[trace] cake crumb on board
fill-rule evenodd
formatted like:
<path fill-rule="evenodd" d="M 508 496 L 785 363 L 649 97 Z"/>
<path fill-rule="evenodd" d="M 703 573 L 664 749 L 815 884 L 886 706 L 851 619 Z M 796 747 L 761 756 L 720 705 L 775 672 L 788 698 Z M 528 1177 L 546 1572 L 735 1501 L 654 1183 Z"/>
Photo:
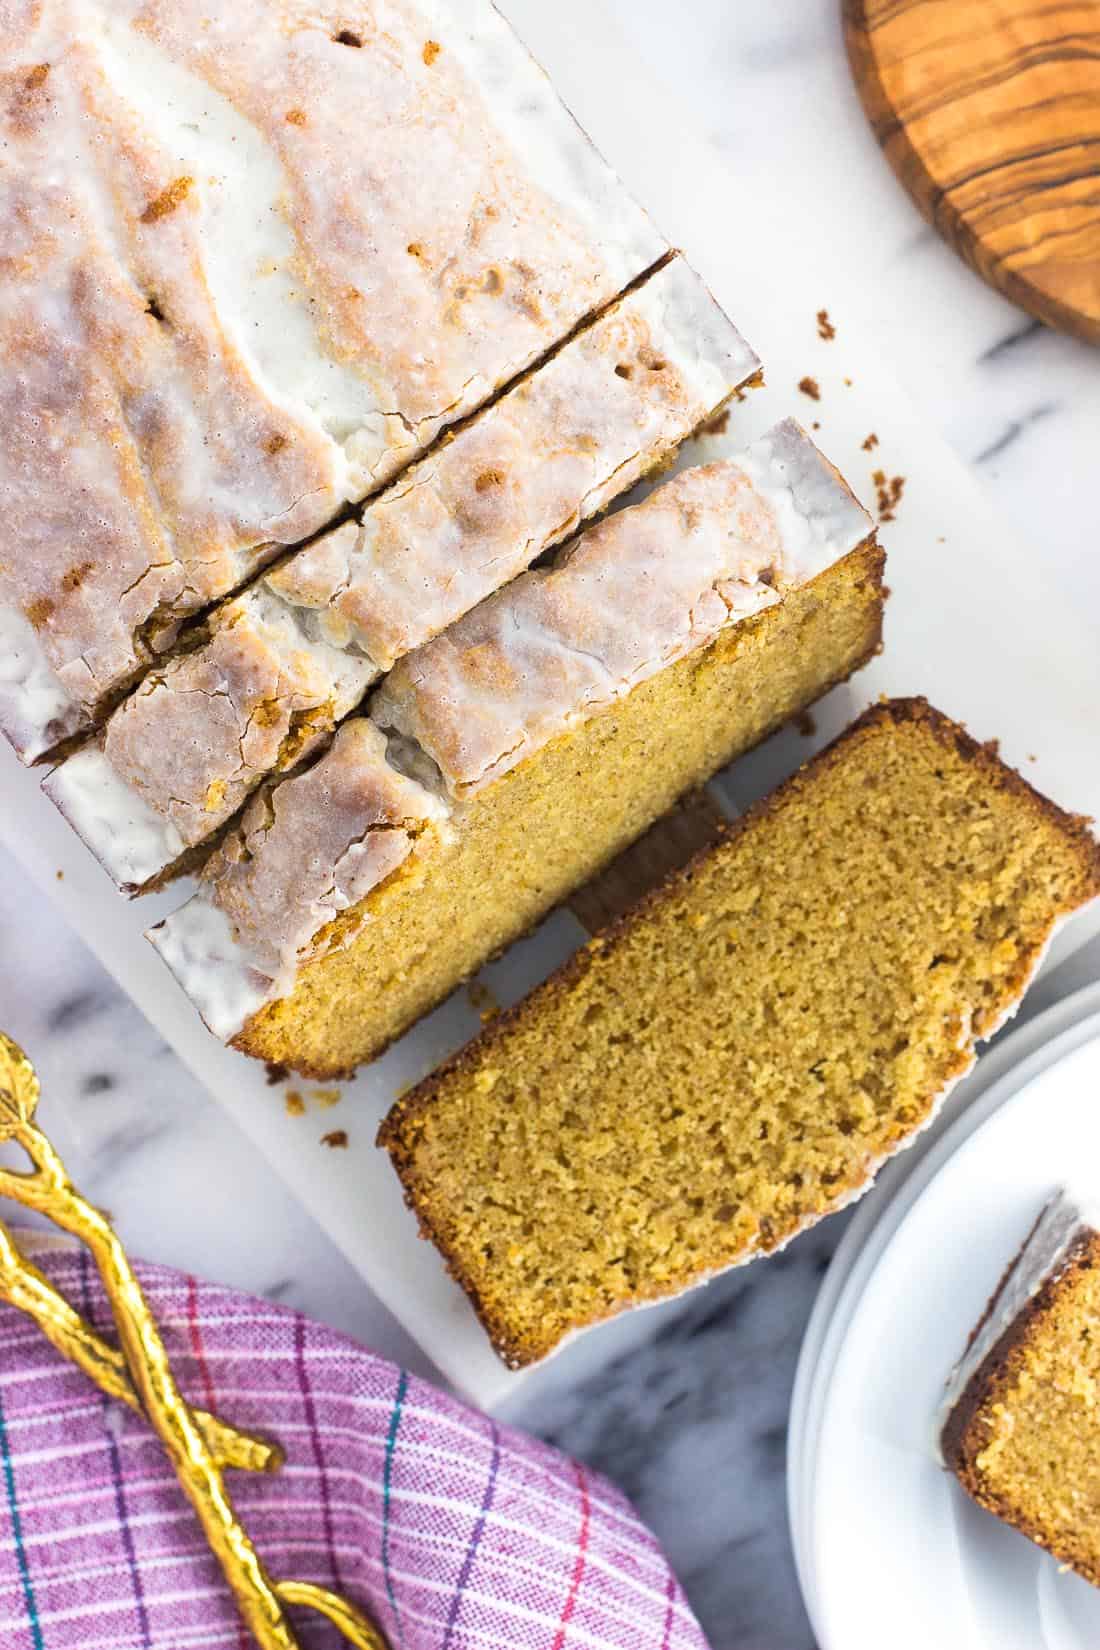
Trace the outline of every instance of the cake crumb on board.
<path fill-rule="evenodd" d="M 765 383 L 764 370 L 760 369 L 734 390 L 730 399 L 739 403 L 745 402 L 749 391 L 763 387 Z"/>
<path fill-rule="evenodd" d="M 321 1143 L 331 1149 L 346 1149 L 349 1143 L 347 1130 L 339 1129 L 328 1132 L 321 1137 Z"/>
<path fill-rule="evenodd" d="M 329 1088 L 317 1088 L 311 1091 L 310 1097 L 320 1109 L 328 1109 L 338 1104 L 342 1098 L 341 1089 L 334 1087 Z"/>
<path fill-rule="evenodd" d="M 871 476 L 877 491 L 877 509 L 880 523 L 896 519 L 896 510 L 902 498 L 906 482 L 904 477 L 899 475 L 888 478 L 883 469 L 876 469 Z"/>
<path fill-rule="evenodd" d="M 488 986 L 478 979 L 472 979 L 467 986 L 467 996 L 472 1008 L 477 1012 L 482 1023 L 486 1024 L 501 1012 L 501 1006 Z"/>
<path fill-rule="evenodd" d="M 813 737 L 817 731 L 817 724 L 813 713 L 808 709 L 797 714 L 793 720 L 793 725 L 800 736 L 807 738 Z"/>
<path fill-rule="evenodd" d="M 800 392 L 816 402 L 821 400 L 821 392 L 818 382 L 812 377 L 808 375 L 799 380 L 798 388 Z"/>
<path fill-rule="evenodd" d="M 293 1117 L 299 1117 L 305 1115 L 306 1105 L 303 1097 L 298 1090 L 288 1090 L 285 1096 L 285 1107 L 287 1115 Z"/>
<path fill-rule="evenodd" d="M 824 341 L 832 341 L 836 336 L 836 329 L 829 316 L 828 310 L 823 308 L 818 311 L 816 316 L 818 336 Z"/>
<path fill-rule="evenodd" d="M 862 443 L 862 447 L 864 451 L 870 452 L 879 445 L 879 438 L 875 432 L 870 432 Z"/>

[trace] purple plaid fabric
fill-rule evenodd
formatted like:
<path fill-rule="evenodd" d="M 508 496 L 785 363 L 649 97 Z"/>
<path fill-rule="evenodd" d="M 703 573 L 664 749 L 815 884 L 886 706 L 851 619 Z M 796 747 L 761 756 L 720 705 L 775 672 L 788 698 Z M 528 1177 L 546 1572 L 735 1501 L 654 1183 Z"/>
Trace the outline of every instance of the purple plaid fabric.
<path fill-rule="evenodd" d="M 706 1650 L 705 1640 L 656 1541 L 613 1485 L 547 1446 L 492 1421 L 303 1316 L 157 1267 L 139 1269 L 182 1388 L 191 1401 L 241 1425 L 279 1438 L 288 1462 L 276 1478 L 235 1472 L 228 1478 L 241 1516 L 273 1576 L 332 1586 L 371 1609 L 396 1650 Z M 144 1421 L 105 1397 L 52 1350 L 31 1321 L 3 1306 L 0 1323 L 0 1650 L 246 1650 L 249 1640 L 157 1441 Z M 110 1310 L 85 1252 L 47 1247 L 27 1233 L 24 1248 L 103 1335 L 111 1335 Z M 344 1641 L 316 1615 L 294 1612 L 302 1643 L 320 1650 Z"/>

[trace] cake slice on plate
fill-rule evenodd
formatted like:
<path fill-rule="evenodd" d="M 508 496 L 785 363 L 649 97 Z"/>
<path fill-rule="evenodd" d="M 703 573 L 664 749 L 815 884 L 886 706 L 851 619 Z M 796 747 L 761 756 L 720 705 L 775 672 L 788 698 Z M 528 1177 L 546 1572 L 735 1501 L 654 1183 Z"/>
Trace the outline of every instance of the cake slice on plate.
<path fill-rule="evenodd" d="M 308 537 L 420 455 L 441 430 L 483 404 L 663 257 L 667 246 L 561 105 L 548 81 L 489 0 L 319 0 L 314 4 L 195 0 L 13 0 L 0 43 L 0 238 L 5 256 L 0 319 L 0 482 L 7 547 L 0 576 L 0 728 L 29 762 L 85 727 L 171 643 L 184 619 L 240 585 L 284 547 Z"/>
<path fill-rule="evenodd" d="M 294 808 L 297 826 L 266 835 L 263 819 L 289 813 L 288 786 L 298 800 L 327 783 L 328 753 L 305 772 L 261 788 L 243 823 L 211 861 L 197 896 L 150 936 L 212 1026 L 250 1054 L 317 1076 L 344 1072 L 378 1053 L 499 950 L 525 932 L 639 836 L 679 798 L 844 678 L 876 652 L 881 632 L 883 560 L 870 521 L 837 473 L 798 426 L 785 422 L 735 458 L 684 471 L 656 489 L 646 501 L 611 515 L 397 663 L 369 703 L 369 719 L 386 737 L 384 757 L 435 799 L 445 817 L 420 833 L 402 868 L 335 914 L 319 906 L 313 935 L 259 903 L 245 915 L 246 886 L 266 879 L 261 862 L 277 840 L 283 879 L 327 887 L 334 866 L 320 862 L 308 807 Z M 229 1012 L 213 981 L 227 978 L 233 953 L 251 992 L 251 1013 L 236 1019 L 248 992 L 234 988 Z M 205 966 L 201 936 L 215 939 L 218 969 Z M 347 814 L 348 846 L 356 836 L 354 814 Z M 377 760 L 364 745 L 355 759 Z"/>
<path fill-rule="evenodd" d="M 56 767 L 43 786 L 119 885 L 131 892 L 161 880 L 230 819 L 267 773 L 288 771 L 321 745 L 397 658 L 424 643 L 655 469 L 759 369 L 757 359 L 689 266 L 674 257 L 367 504 L 361 515 L 314 540 L 208 618 L 209 639 L 159 667 L 111 714 L 101 734 Z"/>
<path fill-rule="evenodd" d="M 1049 1201 L 995 1291 L 949 1383 L 940 1443 L 944 1461 L 970 1496 L 982 1507 L 1017 1529 L 1095 1585 L 1100 1585 L 1100 1214 L 1089 1212 L 1064 1190 Z"/>
<path fill-rule="evenodd" d="M 1100 849 L 1083 821 L 1061 812 L 964 731 L 918 699 L 881 704 L 651 896 L 392 1109 L 380 1132 L 425 1234 L 437 1244 L 509 1365 L 541 1359 L 572 1333 L 632 1306 L 666 1298 L 776 1247 L 866 1190 L 879 1166 L 930 1122 L 951 1086 L 971 1068 L 976 1048 L 1016 1007 L 1057 923 L 1100 892 Z"/>

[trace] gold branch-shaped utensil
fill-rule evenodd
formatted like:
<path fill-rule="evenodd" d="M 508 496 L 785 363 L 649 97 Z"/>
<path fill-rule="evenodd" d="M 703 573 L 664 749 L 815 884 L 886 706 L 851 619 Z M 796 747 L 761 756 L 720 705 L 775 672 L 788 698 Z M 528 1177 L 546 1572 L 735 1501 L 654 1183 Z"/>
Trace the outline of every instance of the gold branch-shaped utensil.
<path fill-rule="evenodd" d="M 242 1616 L 262 1650 L 300 1650 L 282 1605 L 310 1606 L 325 1615 L 358 1650 L 386 1650 L 385 1640 L 365 1613 L 337 1595 L 308 1582 L 273 1583 L 237 1517 L 223 1481 L 224 1447 L 212 1448 L 206 1418 L 192 1411 L 179 1391 L 157 1326 L 122 1246 L 105 1216 L 78 1193 L 50 1142 L 34 1121 L 40 1087 L 32 1065 L 18 1045 L 0 1032 L 0 1140 L 12 1140 L 25 1151 L 33 1166 L 29 1172 L 0 1168 L 0 1194 L 42 1214 L 86 1244 L 96 1262 L 113 1311 L 132 1394 L 158 1434 L 232 1590 Z M 76 1361 L 101 1384 L 120 1381 L 120 1372 L 75 1312 L 67 1327 L 75 1333 L 51 1335 L 52 1342 L 71 1357 L 80 1348 Z M 33 1272 L 10 1240 L 3 1258 L 24 1267 L 26 1301 L 41 1308 L 44 1295 L 33 1285 Z"/>
<path fill-rule="evenodd" d="M 141 1403 L 130 1379 L 125 1360 L 117 1350 L 103 1341 L 19 1248 L 7 1227 L 0 1221 L 0 1299 L 31 1317 L 54 1347 L 92 1379 L 106 1395 L 143 1414 Z M 201 1410 L 191 1412 L 218 1466 L 260 1472 L 276 1472 L 283 1463 L 283 1453 L 277 1445 L 232 1427 Z"/>

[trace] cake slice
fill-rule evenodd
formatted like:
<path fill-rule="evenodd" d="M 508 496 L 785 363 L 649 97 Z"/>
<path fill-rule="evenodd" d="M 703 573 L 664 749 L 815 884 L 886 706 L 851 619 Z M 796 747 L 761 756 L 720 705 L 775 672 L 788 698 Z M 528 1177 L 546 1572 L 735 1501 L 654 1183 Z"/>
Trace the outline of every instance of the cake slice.
<path fill-rule="evenodd" d="M 56 767 L 43 786 L 121 888 L 135 892 L 178 870 L 184 857 L 224 825 L 267 773 L 291 768 L 322 743 L 395 659 L 428 640 L 663 462 L 758 369 L 759 362 L 688 265 L 675 257 L 368 504 L 359 521 L 347 523 L 314 541 L 211 616 L 209 640 L 157 669 L 110 716 L 100 736 Z"/>
<path fill-rule="evenodd" d="M 736 458 L 682 472 L 656 489 L 645 502 L 612 515 L 398 663 L 369 703 L 369 719 L 388 736 L 386 757 L 433 793 L 447 811 L 446 827 L 419 842 L 407 868 L 370 892 L 359 908 L 312 937 L 297 959 L 283 956 L 270 1000 L 233 1029 L 222 1012 L 212 1012 L 201 953 L 189 945 L 183 969 L 172 931 L 192 919 L 184 909 L 151 934 L 211 1023 L 248 1053 L 315 1075 L 343 1073 L 375 1055 L 500 949 L 525 932 L 641 834 L 678 799 L 850 673 L 876 650 L 881 632 L 883 560 L 867 515 L 803 431 L 787 422 Z M 197 900 L 222 904 L 220 856 L 204 875 Z M 238 973 L 255 981 L 255 958 L 242 933 Z M 304 825 L 297 852 L 304 861 L 314 850 Z"/>
<path fill-rule="evenodd" d="M 975 1502 L 1017 1529 L 1095 1585 L 1100 1585 L 1100 1229 L 1100 1220 L 1064 1190 L 1047 1203 L 991 1299 L 948 1386 L 940 1445 L 945 1462 Z"/>
<path fill-rule="evenodd" d="M 392 1109 L 380 1134 L 421 1224 L 469 1295 L 502 1358 L 516 1367 L 546 1356 L 569 1334 L 632 1306 L 665 1298 L 784 1244 L 804 1227 L 862 1194 L 880 1164 L 929 1122 L 949 1089 L 972 1065 L 976 1041 L 989 1036 L 1018 1003 L 1057 922 L 1100 891 L 1100 850 L 1082 821 L 1062 813 L 963 731 L 918 699 L 880 704 L 698 858 Z"/>
<path fill-rule="evenodd" d="M 267 0 L 53 0 L 49 6 L 18 5 L 0 44 L 0 235 L 5 257 L 0 333 L 0 482 L 8 546 L 0 576 L 0 728 L 29 762 L 86 726 L 171 643 L 183 619 L 241 584 L 286 545 L 301 541 L 419 456 L 443 428 L 472 412 L 656 263 L 668 247 L 596 153 L 490 0 L 363 0 L 275 6 Z"/>

